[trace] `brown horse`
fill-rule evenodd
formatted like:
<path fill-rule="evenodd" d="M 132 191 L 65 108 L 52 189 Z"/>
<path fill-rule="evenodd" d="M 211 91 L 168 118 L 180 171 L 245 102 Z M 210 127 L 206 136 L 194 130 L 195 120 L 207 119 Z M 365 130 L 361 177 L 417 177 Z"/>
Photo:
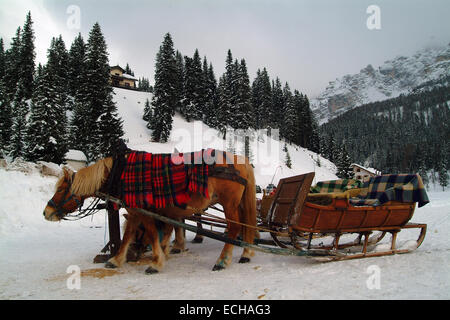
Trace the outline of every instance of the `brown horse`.
<path fill-rule="evenodd" d="M 206 209 L 211 205 L 218 203 L 223 207 L 227 221 L 228 237 L 235 240 L 240 232 L 244 241 L 253 244 L 256 227 L 256 198 L 255 179 L 253 169 L 247 158 L 230 154 L 225 154 L 222 160 L 215 163 L 214 167 L 226 167 L 232 164 L 242 178 L 247 182 L 245 186 L 238 182 L 220 177 L 210 176 L 208 180 L 208 191 L 210 198 L 205 198 L 199 193 L 192 193 L 186 209 L 172 207 L 155 210 L 157 214 L 177 219 L 187 218 L 202 209 Z M 44 209 L 44 215 L 47 220 L 58 221 L 69 213 L 74 212 L 81 203 L 87 198 L 96 196 L 96 192 L 100 190 L 107 179 L 113 165 L 113 158 L 105 158 L 88 167 L 81 169 L 75 174 L 64 169 L 64 176 L 56 183 L 56 193 Z M 136 229 L 140 222 L 144 225 L 149 237 L 153 253 L 153 259 L 145 273 L 157 273 L 163 268 L 168 250 L 168 244 L 173 227 L 169 225 L 163 225 L 164 235 L 160 243 L 157 227 L 154 219 L 144 215 L 136 210 L 128 208 L 128 221 L 120 249 L 116 255 L 107 262 L 106 267 L 119 267 L 125 262 L 128 247 L 134 237 Z M 229 265 L 232 259 L 233 245 L 226 243 L 212 270 L 220 270 Z M 250 248 L 244 248 L 239 263 L 249 262 L 254 253 Z"/>

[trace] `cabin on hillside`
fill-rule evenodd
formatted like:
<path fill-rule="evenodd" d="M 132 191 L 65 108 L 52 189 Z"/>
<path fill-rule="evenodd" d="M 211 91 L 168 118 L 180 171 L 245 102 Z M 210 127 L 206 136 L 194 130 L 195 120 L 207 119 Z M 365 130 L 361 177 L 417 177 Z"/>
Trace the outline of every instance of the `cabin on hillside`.
<path fill-rule="evenodd" d="M 138 79 L 131 75 L 126 73 L 124 69 L 117 65 L 116 66 L 110 67 L 110 82 L 112 86 L 121 88 L 137 90 L 136 81 L 138 81 Z"/>
<path fill-rule="evenodd" d="M 373 168 L 367 168 L 362 166 L 354 163 L 350 165 L 350 168 L 352 168 L 354 176 L 354 179 L 364 182 L 368 181 L 371 177 L 375 177 L 376 176 L 381 175 L 381 172 Z"/>

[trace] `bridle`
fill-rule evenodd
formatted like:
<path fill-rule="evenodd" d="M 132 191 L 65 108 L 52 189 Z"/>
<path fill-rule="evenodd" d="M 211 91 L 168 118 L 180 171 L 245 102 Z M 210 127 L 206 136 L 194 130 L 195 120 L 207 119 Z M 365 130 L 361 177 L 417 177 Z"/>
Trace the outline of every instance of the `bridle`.
<path fill-rule="evenodd" d="M 83 197 L 76 195 L 72 192 L 71 192 L 69 197 L 66 199 L 67 196 L 70 191 L 71 187 L 71 186 L 70 182 L 69 184 L 63 195 L 62 199 L 57 205 L 53 199 L 53 198 L 48 201 L 47 206 L 48 206 L 56 210 L 50 215 L 49 219 L 56 215 L 59 219 L 68 220 L 64 216 L 71 212 L 64 210 L 64 206 L 69 203 L 69 202 L 74 201 L 78 210 L 82 210 L 81 209 L 84 203 L 84 201 Z M 75 171 L 72 175 L 72 181 L 74 181 L 75 175 Z"/>

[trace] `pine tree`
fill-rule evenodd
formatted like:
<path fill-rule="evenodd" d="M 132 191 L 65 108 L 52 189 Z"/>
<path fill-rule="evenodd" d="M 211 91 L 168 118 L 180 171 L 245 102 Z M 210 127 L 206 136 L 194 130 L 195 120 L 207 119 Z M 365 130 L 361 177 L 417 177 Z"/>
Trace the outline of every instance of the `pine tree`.
<path fill-rule="evenodd" d="M 183 93 L 182 106 L 180 110 L 181 115 L 185 118 L 187 122 L 189 122 L 194 119 L 195 115 L 194 96 L 194 84 L 197 79 L 193 75 L 193 59 L 185 55 L 184 60 L 184 73 L 183 80 L 184 78 L 183 89 Z"/>
<path fill-rule="evenodd" d="M 188 122 L 192 120 L 201 120 L 203 115 L 204 91 L 203 74 L 201 58 L 197 49 L 196 48 L 193 58 L 185 57 L 184 70 L 184 92 L 182 114 Z"/>
<path fill-rule="evenodd" d="M 217 90 L 217 124 L 216 128 L 222 133 L 223 138 L 226 138 L 227 129 L 227 125 L 229 122 L 231 110 L 232 106 L 231 107 L 230 97 L 231 93 L 229 91 L 229 87 L 227 86 L 226 73 L 220 77 Z"/>
<path fill-rule="evenodd" d="M 67 72 L 68 76 L 68 81 L 69 93 L 72 97 L 76 96 L 78 91 L 82 88 L 83 84 L 86 80 L 84 76 L 86 72 L 85 62 L 86 54 L 86 45 L 80 33 L 79 33 L 72 43 L 69 53 L 68 62 L 68 68 Z"/>
<path fill-rule="evenodd" d="M 19 59 L 20 63 L 20 69 L 19 74 L 24 90 L 24 95 L 25 99 L 30 99 L 32 95 L 33 87 L 33 81 L 35 65 L 34 60 L 35 60 L 34 41 L 34 32 L 32 28 L 33 22 L 31 18 L 31 14 L 32 13 L 28 12 L 21 36 L 20 55 Z"/>
<path fill-rule="evenodd" d="M 428 178 L 428 174 L 425 161 L 425 157 L 423 152 L 419 152 L 417 156 L 418 156 L 418 168 L 417 172 L 421 177 L 424 184 L 424 185 L 428 187 L 429 182 Z"/>
<path fill-rule="evenodd" d="M 184 90 L 184 74 L 185 72 L 184 59 L 181 53 L 177 50 L 175 55 L 176 65 L 175 91 L 177 96 L 176 101 L 176 105 L 175 110 L 181 113 L 183 108 Z"/>
<path fill-rule="evenodd" d="M 147 128 L 151 129 L 151 123 L 153 119 L 153 114 L 150 102 L 147 98 L 146 100 L 144 109 L 143 120 L 145 120 L 147 123 Z"/>
<path fill-rule="evenodd" d="M 438 159 L 436 159 L 437 165 L 438 178 L 439 184 L 443 189 L 444 192 L 446 190 L 444 189 L 448 186 L 449 178 L 446 157 L 446 146 L 448 142 L 444 140 L 438 152 Z"/>
<path fill-rule="evenodd" d="M 327 137 L 326 142 L 324 157 L 332 162 L 334 162 L 337 158 L 338 151 L 337 153 L 336 148 L 336 143 L 333 137 L 331 135 Z"/>
<path fill-rule="evenodd" d="M 287 144 L 284 144 L 284 146 L 283 150 L 286 154 L 285 163 L 286 166 L 291 169 L 292 167 L 292 163 L 291 159 L 287 146 Z"/>
<path fill-rule="evenodd" d="M 311 142 L 309 148 L 312 151 L 316 153 L 319 153 L 321 149 L 321 144 L 319 128 L 318 124 L 313 114 L 312 121 L 312 129 Z"/>
<path fill-rule="evenodd" d="M 10 143 L 12 130 L 12 114 L 11 105 L 8 99 L 4 87 L 3 82 L 0 78 L 0 156 L 1 154 L 1 150 L 8 152 L 10 147 Z"/>
<path fill-rule="evenodd" d="M 337 172 L 337 176 L 342 179 L 349 179 L 353 177 L 352 171 L 350 167 L 351 163 L 351 161 L 346 147 L 344 143 L 340 148 L 340 152 L 337 156 L 337 161 L 336 163 L 338 171 Z"/>
<path fill-rule="evenodd" d="M 251 94 L 250 83 L 245 60 L 243 58 L 238 66 L 237 73 L 237 81 L 236 85 L 237 87 L 236 92 L 235 109 L 231 126 L 235 129 L 247 130 L 248 129 L 254 127 L 253 116 L 253 111 L 251 101 Z"/>
<path fill-rule="evenodd" d="M 445 190 L 445 189 L 448 185 L 449 180 L 449 176 L 448 171 L 445 165 L 443 164 L 441 164 L 441 165 L 438 172 L 440 186 L 442 186 L 443 190 L 444 192 Z"/>
<path fill-rule="evenodd" d="M 3 80 L 5 73 L 6 63 L 5 59 L 5 54 L 4 47 L 3 38 L 0 38 L 0 82 L 3 82 Z"/>
<path fill-rule="evenodd" d="M 272 128 L 282 129 L 284 124 L 284 100 L 283 91 L 280 79 L 277 77 L 272 83 L 272 115 L 273 113 L 272 119 L 267 125 Z"/>
<path fill-rule="evenodd" d="M 28 113 L 29 109 L 27 103 L 25 99 L 25 94 L 26 90 L 23 84 L 22 80 L 19 80 L 12 104 L 12 112 L 13 116 L 12 120 L 11 145 L 11 155 L 14 159 L 19 158 L 23 158 L 25 155 L 25 144 L 26 124 L 26 117 Z"/>
<path fill-rule="evenodd" d="M 225 72 L 219 80 L 218 91 L 218 116 L 219 124 L 218 129 L 222 132 L 224 139 L 226 136 L 227 126 L 231 126 L 233 121 L 236 108 L 236 102 L 238 82 L 238 68 L 239 64 L 237 61 L 233 62 L 232 51 L 228 49 L 226 61 Z"/>
<path fill-rule="evenodd" d="M 56 76 L 49 68 L 44 67 L 41 75 L 37 77 L 31 103 L 31 110 L 25 138 L 26 144 L 26 159 L 30 161 L 37 161 L 41 160 L 60 164 L 64 161 L 64 157 L 68 150 L 67 135 L 67 125 L 66 110 L 64 105 L 60 105 L 60 99 L 57 84 L 54 80 Z"/>
<path fill-rule="evenodd" d="M 283 102 L 284 106 L 283 107 L 284 111 L 283 124 L 280 128 L 280 135 L 284 138 L 291 143 L 296 140 L 295 139 L 297 129 L 296 116 L 296 112 L 292 94 L 289 86 L 286 81 L 283 91 Z"/>
<path fill-rule="evenodd" d="M 69 132 L 69 146 L 73 149 L 83 151 L 86 155 L 89 150 L 91 132 L 90 119 L 88 118 L 90 114 L 89 106 L 84 100 L 84 96 L 81 96 L 80 90 L 74 100 L 73 107 L 73 113 L 70 121 Z"/>
<path fill-rule="evenodd" d="M 256 77 L 252 85 L 252 99 L 253 113 L 255 118 L 254 125 L 256 129 L 264 129 L 268 127 L 273 127 L 273 120 L 272 97 L 272 90 L 269 76 L 267 72 L 266 68 L 263 68 L 262 72 L 258 69 Z"/>
<path fill-rule="evenodd" d="M 99 154 L 102 157 L 106 157 L 111 155 L 115 153 L 124 134 L 123 127 L 123 121 L 118 114 L 116 105 L 114 103 L 112 94 L 108 94 L 104 102 L 103 107 L 103 112 L 100 116 L 96 128 L 98 129 L 98 133 L 97 137 L 102 137 L 98 140 Z"/>
<path fill-rule="evenodd" d="M 125 73 L 130 75 L 134 76 L 134 72 L 132 71 L 128 63 L 127 62 L 125 69 Z"/>
<path fill-rule="evenodd" d="M 152 127 L 152 139 L 157 142 L 168 142 L 172 128 L 173 117 L 175 113 L 175 108 L 179 100 L 179 95 L 176 88 L 173 84 L 177 82 L 177 69 L 172 39 L 169 33 L 167 33 L 164 38 L 163 42 L 157 55 L 155 69 L 155 80 L 154 91 L 152 100 L 152 104 L 154 111 L 154 119 Z"/>
<path fill-rule="evenodd" d="M 295 112 L 295 121 L 296 131 L 294 135 L 294 143 L 302 147 L 306 147 L 305 138 L 306 129 L 305 124 L 304 107 L 303 96 L 298 90 L 294 90 L 293 101 L 294 108 Z"/>
<path fill-rule="evenodd" d="M 218 128 L 217 101 L 217 83 L 212 64 L 210 63 L 206 70 L 205 65 L 203 70 L 205 81 L 205 96 L 204 119 L 204 123 L 213 128 Z"/>
<path fill-rule="evenodd" d="M 138 84 L 137 88 L 139 91 L 148 92 L 152 92 L 149 79 L 147 78 L 143 77 L 138 79 Z"/>
<path fill-rule="evenodd" d="M 53 101 L 62 112 L 68 109 L 69 102 L 68 93 L 69 89 L 68 74 L 68 69 L 69 55 L 67 51 L 61 35 L 57 38 L 53 38 L 47 55 L 48 60 L 45 68 L 50 75 L 48 81 L 52 82 L 51 86 L 56 92 L 56 100 Z M 60 121 L 59 125 L 63 126 L 67 126 L 67 122 L 63 124 L 61 121 L 67 119 L 65 118 Z"/>
<path fill-rule="evenodd" d="M 113 152 L 118 142 L 123 135 L 123 126 L 112 97 L 113 93 L 112 87 L 109 81 L 110 77 L 110 71 L 107 46 L 99 24 L 95 23 L 90 32 L 87 44 L 86 59 L 86 82 L 83 89 L 85 96 L 82 103 L 85 111 L 85 125 L 82 131 L 86 132 L 90 142 L 85 146 L 83 151 L 89 160 L 95 160 L 108 155 Z"/>
<path fill-rule="evenodd" d="M 18 82 L 20 78 L 20 69 L 21 71 L 20 62 L 21 38 L 21 29 L 22 28 L 18 27 L 15 35 L 12 39 L 9 49 L 5 51 L 5 73 L 3 79 L 5 92 L 8 100 L 11 101 L 13 100 L 16 92 Z"/>

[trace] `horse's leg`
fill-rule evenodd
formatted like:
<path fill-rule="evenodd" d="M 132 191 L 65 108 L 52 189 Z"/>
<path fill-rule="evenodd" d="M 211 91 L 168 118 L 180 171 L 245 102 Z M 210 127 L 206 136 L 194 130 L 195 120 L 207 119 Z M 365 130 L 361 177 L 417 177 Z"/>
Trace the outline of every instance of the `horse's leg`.
<path fill-rule="evenodd" d="M 242 234 L 243 241 L 252 244 L 254 243 L 255 234 L 254 236 L 254 230 L 249 230 L 249 227 L 243 227 L 242 230 L 241 234 Z M 254 255 L 254 251 L 253 250 L 248 248 L 244 248 L 243 252 L 239 261 L 239 263 L 248 263 Z M 239 210 L 241 221 L 248 224 L 249 222 L 247 218 L 246 220 L 244 215 L 245 213 L 241 207 L 240 206 Z"/>
<path fill-rule="evenodd" d="M 222 252 L 213 268 L 213 271 L 221 270 L 227 267 L 232 261 L 232 257 L 233 245 L 226 243 L 223 248 Z M 224 205 L 224 209 L 226 218 L 230 220 L 237 221 L 239 222 L 239 217 L 237 205 Z M 239 224 L 228 222 L 228 237 L 232 239 L 236 239 L 241 229 L 241 227 Z"/>
<path fill-rule="evenodd" d="M 185 251 L 185 236 L 184 229 L 180 227 L 175 227 L 175 240 L 174 242 L 171 250 L 170 253 L 175 254 L 181 253 L 181 252 Z"/>
<path fill-rule="evenodd" d="M 192 243 L 202 243 L 203 241 L 203 236 L 197 233 L 195 237 L 192 241 Z M 202 229 L 202 225 L 201 222 L 197 222 L 197 227 L 198 229 Z M 194 214 L 196 217 L 201 218 L 201 214 L 195 213 L 197 214 Z"/>
<path fill-rule="evenodd" d="M 128 248 L 131 243 L 134 239 L 136 232 L 137 227 L 139 223 L 139 220 L 137 216 L 133 214 L 129 214 L 127 220 L 124 235 L 119 249 L 116 255 L 108 260 L 104 267 L 110 268 L 114 268 L 121 267 L 126 260 Z"/>
<path fill-rule="evenodd" d="M 153 257 L 148 268 L 145 270 L 146 274 L 152 274 L 157 273 L 162 270 L 165 262 L 165 255 L 161 247 L 159 239 L 159 233 L 155 223 L 154 219 L 145 217 L 142 221 L 148 234 L 149 238 L 152 248 L 152 253 Z"/>
<path fill-rule="evenodd" d="M 169 242 L 172 232 L 174 228 L 172 225 L 165 223 L 163 229 L 163 237 L 161 241 L 161 247 L 164 252 L 165 256 L 168 257 L 170 247 Z"/>

